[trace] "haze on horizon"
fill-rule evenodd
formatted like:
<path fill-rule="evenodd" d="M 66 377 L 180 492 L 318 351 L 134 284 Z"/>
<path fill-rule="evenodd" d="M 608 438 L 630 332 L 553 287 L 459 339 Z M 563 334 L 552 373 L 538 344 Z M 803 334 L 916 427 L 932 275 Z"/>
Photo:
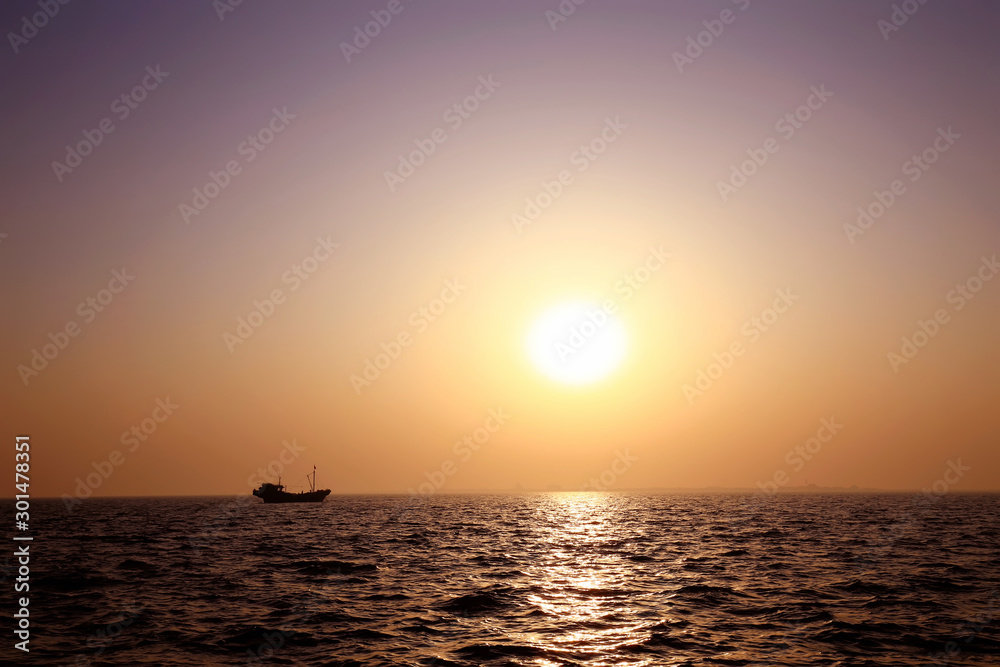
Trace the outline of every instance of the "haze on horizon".
<path fill-rule="evenodd" d="M 293 485 L 317 467 L 319 486 L 341 493 L 590 488 L 671 488 L 804 486 L 1000 491 L 1000 347 L 1000 248 L 998 8 L 986 3 L 928 3 L 894 19 L 893 3 L 802 3 L 789 0 L 638 1 L 538 2 L 323 2 L 223 4 L 219 2 L 66 4 L 29 38 L 5 39 L 0 254 L 4 307 L 2 396 L 4 433 L 32 436 L 32 496 L 60 497 L 86 487 L 95 496 L 248 494 L 269 465 Z M 0 8 L 3 33 L 22 34 L 38 3 L 17 1 Z M 569 373 L 544 358 L 544 350 L 588 361 Z M 563 353 L 544 337 L 568 325 Z"/>

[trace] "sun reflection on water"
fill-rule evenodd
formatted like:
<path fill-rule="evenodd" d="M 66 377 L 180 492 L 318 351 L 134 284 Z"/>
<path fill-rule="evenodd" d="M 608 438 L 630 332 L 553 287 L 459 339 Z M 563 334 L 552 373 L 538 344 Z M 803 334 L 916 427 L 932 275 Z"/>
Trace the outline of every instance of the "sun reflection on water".
<path fill-rule="evenodd" d="M 554 637 L 549 626 L 542 632 L 519 632 L 509 634 L 513 640 L 557 653 L 579 656 L 581 652 L 594 655 L 588 664 L 599 665 L 644 666 L 654 663 L 642 656 L 624 658 L 621 649 L 647 641 L 651 634 L 650 627 L 658 623 L 659 619 L 643 619 L 642 610 L 636 603 L 653 592 L 635 595 L 635 564 L 623 557 L 617 546 L 634 535 L 624 535 L 618 518 L 621 510 L 614 495 L 602 493 L 564 493 L 550 495 L 539 509 L 537 561 L 526 570 L 533 583 L 527 600 L 541 612 L 558 619 L 567 631 Z M 539 659 L 529 664 L 546 665 L 560 664 L 546 659 Z"/>

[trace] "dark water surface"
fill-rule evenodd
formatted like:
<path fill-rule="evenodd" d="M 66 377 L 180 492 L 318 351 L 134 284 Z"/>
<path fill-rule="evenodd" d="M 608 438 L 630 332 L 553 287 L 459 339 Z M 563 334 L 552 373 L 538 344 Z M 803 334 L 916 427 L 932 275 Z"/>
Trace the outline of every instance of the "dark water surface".
<path fill-rule="evenodd" d="M 439 496 L 422 501 L 399 496 L 329 497 L 322 505 L 267 505 L 224 498 L 87 500 L 70 514 L 59 501 L 33 501 L 31 608 L 34 631 L 28 664 L 167 665 L 295 664 L 310 665 L 883 665 L 1000 665 L 1000 496 L 953 496 L 918 503 L 912 495 L 826 496 L 565 494 Z M 10 640 L 1 655 L 12 655 Z"/>

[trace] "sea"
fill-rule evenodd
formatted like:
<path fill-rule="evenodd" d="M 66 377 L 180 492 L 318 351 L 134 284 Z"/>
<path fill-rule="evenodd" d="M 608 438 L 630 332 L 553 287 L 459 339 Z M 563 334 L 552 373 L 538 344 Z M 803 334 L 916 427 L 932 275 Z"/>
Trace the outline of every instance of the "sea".
<path fill-rule="evenodd" d="M 512 495 L 330 496 L 321 504 L 264 505 L 252 497 L 87 499 L 70 510 L 59 500 L 31 501 L 30 653 L 15 651 L 10 630 L 0 652 L 4 664 L 46 665 L 607 666 L 1000 666 L 1000 495 L 898 494 L 525 493 Z M 18 565 L 7 555 L 1 557 L 5 609 L 11 610 Z"/>

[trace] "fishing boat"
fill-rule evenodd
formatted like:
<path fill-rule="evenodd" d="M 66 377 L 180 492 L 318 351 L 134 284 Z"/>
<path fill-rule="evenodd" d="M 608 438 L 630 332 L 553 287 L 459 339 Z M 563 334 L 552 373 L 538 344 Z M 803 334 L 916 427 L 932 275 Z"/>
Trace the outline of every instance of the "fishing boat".
<path fill-rule="evenodd" d="M 253 490 L 253 495 L 262 499 L 264 503 L 290 503 L 313 502 L 321 502 L 331 493 L 330 489 L 316 490 L 316 466 L 311 477 L 311 490 L 293 493 L 285 491 L 285 487 L 281 483 L 280 476 L 277 484 L 263 482 L 258 489 Z"/>

